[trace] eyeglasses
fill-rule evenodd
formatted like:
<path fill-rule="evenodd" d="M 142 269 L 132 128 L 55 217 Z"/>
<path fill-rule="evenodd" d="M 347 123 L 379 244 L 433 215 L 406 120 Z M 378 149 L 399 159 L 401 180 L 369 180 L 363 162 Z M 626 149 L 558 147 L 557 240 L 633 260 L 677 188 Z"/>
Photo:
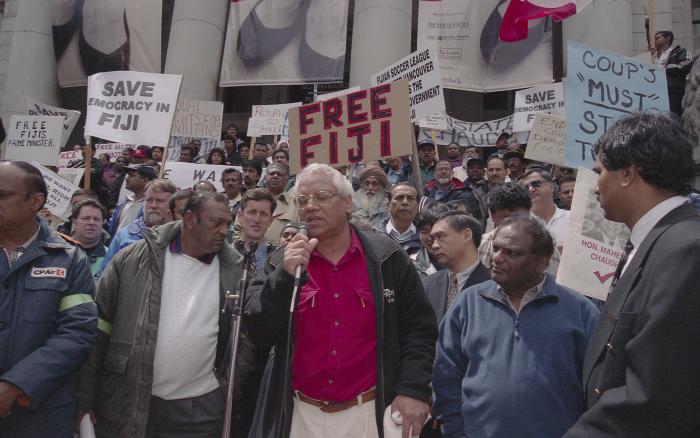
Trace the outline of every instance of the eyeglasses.
<path fill-rule="evenodd" d="M 534 180 L 529 183 L 524 183 L 524 186 L 527 188 L 531 188 L 529 187 L 536 189 L 540 188 L 545 182 L 546 181 Z"/>
<path fill-rule="evenodd" d="M 315 204 L 320 206 L 324 206 L 329 204 L 332 197 L 337 195 L 339 193 L 322 190 L 314 193 L 310 195 L 297 195 L 295 198 L 296 203 L 298 208 L 302 209 L 307 207 L 309 202 L 310 198 L 313 198 Z"/>

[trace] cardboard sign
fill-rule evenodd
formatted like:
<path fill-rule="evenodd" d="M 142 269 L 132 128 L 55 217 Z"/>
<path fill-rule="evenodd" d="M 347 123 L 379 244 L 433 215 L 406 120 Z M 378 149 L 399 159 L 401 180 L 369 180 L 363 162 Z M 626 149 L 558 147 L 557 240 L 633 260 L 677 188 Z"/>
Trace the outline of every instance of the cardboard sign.
<path fill-rule="evenodd" d="M 21 160 L 30 162 L 35 161 L 43 165 L 56 166 L 63 136 L 63 126 L 64 118 L 60 116 L 24 116 L 12 115 L 6 141 L 6 152 L 5 159 L 13 161 Z"/>
<path fill-rule="evenodd" d="M 27 114 L 34 116 L 59 116 L 64 118 L 63 131 L 63 135 L 61 141 L 62 146 L 66 144 L 81 114 L 79 111 L 70 110 L 51 106 L 38 101 L 30 97 L 26 96 L 24 98 L 27 109 Z"/>
<path fill-rule="evenodd" d="M 68 167 L 71 163 L 82 160 L 82 151 L 65 151 L 60 153 L 57 162 L 56 166 L 59 168 L 64 168 Z"/>
<path fill-rule="evenodd" d="M 376 73 L 370 78 L 372 86 L 378 85 L 403 79 L 408 81 L 411 110 L 411 122 L 417 122 L 425 117 L 445 112 L 444 96 L 442 90 L 440 71 L 437 52 L 435 48 L 424 48 L 412 53 L 406 57 Z"/>
<path fill-rule="evenodd" d="M 152 146 L 166 146 L 168 142 L 182 77 L 181 75 L 161 74 L 124 71 L 117 71 L 96 74 L 89 77 L 85 134 L 120 143 L 146 144 Z"/>
<path fill-rule="evenodd" d="M 479 122 L 465 122 L 446 115 L 447 129 L 437 131 L 436 136 L 436 141 L 438 145 L 447 145 L 451 143 L 457 143 L 462 147 L 474 146 L 479 147 L 485 147 L 494 146 L 499 136 L 504 132 L 512 132 L 513 115 L 501 119 Z M 418 141 L 419 145 L 422 141 L 432 142 L 431 130 L 425 129 L 421 129 L 419 133 Z"/>
<path fill-rule="evenodd" d="M 583 167 L 579 167 L 564 246 L 557 276 L 557 282 L 580 292 L 588 296 L 603 300 L 606 299 L 617 265 L 623 253 L 630 232 L 625 224 L 606 220 L 594 192 L 597 181 L 597 174 Z"/>
<path fill-rule="evenodd" d="M 529 88 L 524 90 L 516 91 L 515 96 L 513 127 L 513 131 L 519 132 L 530 131 L 532 128 L 536 113 L 545 113 L 550 114 L 565 115 L 565 108 L 563 83 L 554 83 L 552 84 Z"/>
<path fill-rule="evenodd" d="M 71 215 L 70 206 L 70 200 L 73 194 L 79 187 L 67 181 L 37 162 L 30 163 L 35 166 L 42 174 L 47 186 L 48 195 L 46 200 L 45 207 L 54 215 L 65 220 Z"/>
<path fill-rule="evenodd" d="M 360 86 L 356 86 L 346 89 L 338 91 L 322 94 L 317 95 L 316 102 L 324 101 L 333 98 L 339 97 L 356 91 L 360 90 Z"/>
<path fill-rule="evenodd" d="M 336 167 L 354 163 L 410 154 L 412 150 L 413 132 L 409 114 L 408 85 L 404 80 L 361 90 L 339 97 L 294 108 L 289 111 L 290 125 L 290 167 L 292 175 L 298 173 L 300 169 L 312 163 L 324 163 Z"/>
<path fill-rule="evenodd" d="M 166 162 L 164 167 L 163 178 L 168 179 L 174 183 L 181 190 L 192 188 L 194 184 L 200 181 L 209 181 L 214 184 L 219 192 L 223 191 L 223 187 L 221 182 L 222 178 L 222 174 L 225 169 L 234 168 L 240 172 L 241 168 L 238 166 L 208 165 L 179 162 Z"/>
<path fill-rule="evenodd" d="M 114 162 L 115 159 L 121 155 L 124 149 L 136 149 L 136 144 L 111 143 L 102 143 L 94 145 L 94 156 L 99 158 L 100 154 L 107 154 L 110 158 L 110 162 Z"/>
<path fill-rule="evenodd" d="M 665 70 L 657 65 L 647 64 L 638 60 L 603 51 L 574 42 L 568 41 L 568 78 L 566 86 L 566 116 L 569 123 L 567 127 L 566 160 L 567 167 L 583 166 L 589 169 L 593 167 L 595 159 L 592 146 L 602 134 L 614 124 L 616 120 L 627 114 L 648 110 L 667 112 L 669 107 Z"/>
<path fill-rule="evenodd" d="M 58 174 L 59 176 L 72 184 L 76 186 L 80 186 L 80 182 L 84 174 L 85 170 L 84 168 L 58 168 Z"/>
<path fill-rule="evenodd" d="M 292 108 L 300 106 L 300 101 L 295 103 L 272 105 L 253 105 L 252 109 L 251 118 L 249 118 L 248 126 L 246 132 L 249 137 L 259 137 L 265 135 L 278 135 L 282 134 L 286 116 L 288 111 Z"/>
<path fill-rule="evenodd" d="M 223 102 L 197 100 L 181 99 L 178 100 L 173 122 L 171 136 L 176 136 L 220 139 L 222 130 L 223 106 Z"/>
<path fill-rule="evenodd" d="M 566 138 L 566 119 L 563 117 L 541 113 L 536 113 L 526 149 L 525 158 L 532 160 L 564 166 L 564 162 Z"/>

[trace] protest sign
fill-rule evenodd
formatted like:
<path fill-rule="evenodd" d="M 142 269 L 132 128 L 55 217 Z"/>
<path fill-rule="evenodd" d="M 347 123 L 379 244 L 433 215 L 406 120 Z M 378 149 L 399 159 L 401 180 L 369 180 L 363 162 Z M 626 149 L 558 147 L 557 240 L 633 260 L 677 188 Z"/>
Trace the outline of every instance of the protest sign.
<path fill-rule="evenodd" d="M 283 127 L 285 122 L 285 118 L 289 109 L 300 106 L 300 102 L 275 105 L 253 105 L 252 109 L 251 118 L 249 118 L 248 126 L 246 132 L 249 137 L 259 137 L 265 135 L 279 135 L 283 133 Z"/>
<path fill-rule="evenodd" d="M 529 88 L 524 90 L 516 91 L 515 96 L 513 127 L 513 131 L 517 132 L 530 131 L 532 127 L 535 116 L 535 114 L 541 112 L 550 114 L 565 115 L 565 111 L 564 92 L 562 83 L 554 83 L 552 84 Z"/>
<path fill-rule="evenodd" d="M 597 201 L 594 189 L 597 183 L 597 174 L 583 167 L 579 167 L 570 216 L 568 220 L 567 232 L 557 276 L 557 282 L 594 298 L 605 300 L 607 296 L 617 265 L 623 253 L 630 232 L 625 224 L 606 220 L 602 209 Z"/>
<path fill-rule="evenodd" d="M 99 158 L 100 154 L 107 154 L 110 158 L 110 162 L 114 162 L 115 159 L 121 155 L 124 149 L 136 149 L 136 144 L 110 143 L 101 143 L 94 145 L 94 156 Z"/>
<path fill-rule="evenodd" d="M 180 189 L 186 189 L 191 188 L 196 183 L 200 181 L 208 181 L 215 185 L 219 192 L 223 191 L 223 187 L 221 182 L 223 171 L 228 168 L 234 168 L 241 172 L 240 166 L 209 165 L 179 162 L 166 162 L 164 167 L 163 178 L 170 180 Z"/>
<path fill-rule="evenodd" d="M 360 90 L 360 86 L 356 86 L 346 89 L 337 91 L 318 95 L 317 96 L 315 101 L 318 102 L 327 100 L 333 98 L 342 96 L 356 91 Z"/>
<path fill-rule="evenodd" d="M 58 175 L 62 178 L 74 185 L 79 186 L 82 178 L 84 174 L 85 170 L 84 168 L 58 168 Z"/>
<path fill-rule="evenodd" d="M 498 138 L 504 131 L 508 132 L 512 132 L 513 115 L 504 118 L 489 121 L 477 122 L 467 122 L 456 119 L 449 116 L 445 116 L 448 129 L 436 131 L 435 140 L 438 145 L 447 145 L 451 143 L 457 143 L 462 147 L 474 146 L 479 147 L 485 147 L 494 146 Z M 421 129 L 419 133 L 418 143 L 433 141 L 430 129 Z"/>
<path fill-rule="evenodd" d="M 438 114 L 432 115 L 419 120 L 418 124 L 420 128 L 424 128 L 430 130 L 447 130 L 447 122 L 445 112 Z"/>
<path fill-rule="evenodd" d="M 81 114 L 79 111 L 75 111 L 51 106 L 38 101 L 25 95 L 25 104 L 27 108 L 27 114 L 34 116 L 59 116 L 64 118 L 63 129 L 63 135 L 61 141 L 61 146 L 64 146 L 67 142 Z"/>
<path fill-rule="evenodd" d="M 177 103 L 175 114 L 173 120 L 172 131 L 171 136 L 175 136 L 220 139 L 222 130 L 223 106 L 223 102 L 184 99 L 180 99 Z"/>
<path fill-rule="evenodd" d="M 535 116 L 526 149 L 525 158 L 532 160 L 564 166 L 564 150 L 566 142 L 566 129 L 567 123 L 564 117 L 542 113 L 537 113 Z"/>
<path fill-rule="evenodd" d="M 397 81 L 402 79 L 407 81 L 409 85 L 409 95 L 411 110 L 411 121 L 415 123 L 420 119 L 446 111 L 442 90 L 440 72 L 436 48 L 422 48 L 371 76 L 370 80 L 373 87 L 384 83 Z"/>
<path fill-rule="evenodd" d="M 82 151 L 74 151 L 70 151 L 60 152 L 56 166 L 56 167 L 61 168 L 69 167 L 70 164 L 74 162 L 81 161 L 82 159 Z"/>
<path fill-rule="evenodd" d="M 11 160 L 35 161 L 43 165 L 56 166 L 60 150 L 63 133 L 63 116 L 30 116 L 12 115 L 6 141 L 6 160 Z"/>
<path fill-rule="evenodd" d="M 178 161 L 179 159 L 181 146 L 192 142 L 193 141 L 198 140 L 201 146 L 199 152 L 199 156 L 206 158 L 208 157 L 211 150 L 215 147 L 224 148 L 219 139 L 209 138 L 176 137 L 171 137 L 169 147 L 168 145 L 167 152 L 166 161 Z"/>
<path fill-rule="evenodd" d="M 119 143 L 146 144 L 152 146 L 166 146 L 168 142 L 182 76 L 176 75 L 123 71 L 99 73 L 89 77 L 85 134 L 110 140 Z"/>
<path fill-rule="evenodd" d="M 290 169 L 292 174 L 298 173 L 300 169 L 312 163 L 324 163 L 336 167 L 348 164 L 410 154 L 412 150 L 413 132 L 409 114 L 408 85 L 407 81 L 399 81 L 361 90 L 339 97 L 294 108 L 289 111 L 290 127 Z"/>
<path fill-rule="evenodd" d="M 39 170 L 42 174 L 46 183 L 48 195 L 44 207 L 48 209 L 52 214 L 65 220 L 71 215 L 70 206 L 70 201 L 73 193 L 80 188 L 65 180 L 53 172 L 37 162 L 30 163 Z"/>
<path fill-rule="evenodd" d="M 568 78 L 566 86 L 566 115 L 568 122 L 566 140 L 566 166 L 575 168 L 581 165 L 587 168 L 592 168 L 595 161 L 592 145 L 617 119 L 626 114 L 648 110 L 668 112 L 669 106 L 665 72 L 660 66 L 649 64 L 613 53 L 603 51 L 574 42 L 568 41 Z"/>

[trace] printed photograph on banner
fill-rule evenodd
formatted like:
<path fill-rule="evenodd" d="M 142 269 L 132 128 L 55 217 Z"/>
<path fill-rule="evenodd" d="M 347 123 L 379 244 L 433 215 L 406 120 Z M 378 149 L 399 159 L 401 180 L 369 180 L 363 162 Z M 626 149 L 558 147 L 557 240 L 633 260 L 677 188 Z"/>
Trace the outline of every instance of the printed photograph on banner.
<path fill-rule="evenodd" d="M 427 47 L 437 44 L 443 87 L 468 91 L 489 92 L 524 88 L 548 82 L 552 77 L 552 22 L 548 17 L 530 21 L 527 39 L 507 44 L 499 39 L 499 31 L 509 2 L 502 0 L 420 0 L 418 14 L 417 47 Z"/>
<path fill-rule="evenodd" d="M 84 168 L 59 168 L 57 173 L 60 177 L 74 185 L 79 186 L 82 178 L 84 174 L 85 170 Z"/>
<path fill-rule="evenodd" d="M 179 99 L 177 103 L 172 125 L 171 136 L 220 139 L 222 131 L 223 109 L 223 102 L 183 99 Z"/>
<path fill-rule="evenodd" d="M 243 170 L 238 166 L 207 165 L 178 162 L 166 162 L 162 178 L 168 179 L 174 183 L 180 190 L 192 188 L 194 184 L 200 181 L 209 181 L 216 187 L 219 192 L 223 191 L 222 181 L 222 174 L 225 169 L 234 168 L 240 172 Z"/>
<path fill-rule="evenodd" d="M 58 168 L 64 168 L 71 167 L 72 164 L 83 160 L 82 155 L 82 151 L 76 151 L 70 150 L 72 151 L 68 151 L 60 152 L 59 155 L 56 166 Z"/>
<path fill-rule="evenodd" d="M 64 118 L 63 135 L 61 142 L 61 146 L 65 146 L 81 114 L 79 111 L 70 110 L 51 106 L 38 101 L 26 95 L 24 98 L 27 109 L 27 114 L 34 116 L 60 116 Z"/>
<path fill-rule="evenodd" d="M 436 141 L 438 145 L 447 145 L 451 143 L 457 143 L 462 147 L 472 146 L 481 147 L 486 147 L 495 146 L 498 138 L 503 132 L 512 133 L 513 115 L 500 119 L 478 122 L 468 122 L 459 120 L 445 115 L 446 125 L 446 129 L 436 131 Z M 418 138 L 417 143 L 425 142 L 432 142 L 432 128 L 428 129 L 421 127 Z"/>
<path fill-rule="evenodd" d="M 122 71 L 95 74 L 89 77 L 85 134 L 120 143 L 146 144 L 152 146 L 164 146 L 168 143 L 182 77 L 181 75 Z"/>
<path fill-rule="evenodd" d="M 592 147 L 596 140 L 621 117 L 627 114 L 646 110 L 668 112 L 669 104 L 665 70 L 657 65 L 644 63 L 638 60 L 569 41 L 567 58 L 568 78 L 566 85 L 566 118 L 571 122 L 567 125 L 566 144 L 566 166 L 574 168 L 580 166 L 592 169 L 595 159 Z"/>
<path fill-rule="evenodd" d="M 409 116 L 408 82 L 401 80 L 354 92 L 335 99 L 305 105 L 289 110 L 290 173 L 295 174 L 311 163 L 324 163 L 336 167 L 364 161 L 369 161 L 412 154 L 413 128 Z M 351 108 L 348 112 L 344 108 Z"/>
<path fill-rule="evenodd" d="M 557 282 L 580 292 L 590 297 L 606 300 L 617 265 L 624 251 L 625 243 L 629 237 L 630 231 L 625 224 L 606 220 L 602 209 L 594 192 L 598 176 L 592 171 L 584 167 L 579 167 L 562 255 L 557 276 Z"/>
<path fill-rule="evenodd" d="M 535 114 L 540 113 L 554 114 L 564 116 L 565 110 L 564 92 L 562 83 L 555 83 L 521 90 L 515 93 L 513 131 L 517 132 L 530 131 L 535 118 Z"/>
<path fill-rule="evenodd" d="M 445 109 L 444 96 L 442 92 L 439 61 L 438 62 L 437 50 L 433 47 L 419 49 L 406 57 L 381 70 L 370 77 L 370 84 L 374 86 L 403 79 L 409 83 L 409 95 L 411 110 L 411 121 L 415 123 L 424 118 L 435 114 L 444 113 Z"/>
<path fill-rule="evenodd" d="M 145 1 L 141 0 L 93 0 L 87 1 L 53 0 L 49 2 L 52 25 L 51 29 L 56 59 L 59 86 L 64 87 L 86 86 L 88 76 L 101 72 L 126 70 L 161 73 L 161 40 L 162 0 Z"/>
<path fill-rule="evenodd" d="M 344 71 L 349 0 L 259 0 L 255 1 L 231 1 L 222 64 L 220 86 L 300 84 L 310 82 L 342 82 Z"/>
<path fill-rule="evenodd" d="M 64 116 L 34 116 L 12 115 L 10 121 L 5 142 L 5 159 L 12 161 L 19 160 L 30 162 L 34 161 L 47 166 L 57 166 L 63 135 Z"/>
<path fill-rule="evenodd" d="M 559 116 L 541 113 L 536 113 L 534 119 L 532 129 L 530 132 L 525 153 L 526 159 L 564 166 L 564 162 L 566 138 L 566 127 L 567 123 L 565 118 Z"/>
<path fill-rule="evenodd" d="M 42 174 L 46 183 L 48 195 L 44 207 L 55 216 L 65 220 L 71 215 L 70 208 L 70 201 L 73 194 L 79 187 L 65 180 L 49 169 L 36 162 L 30 163 L 39 170 Z"/>

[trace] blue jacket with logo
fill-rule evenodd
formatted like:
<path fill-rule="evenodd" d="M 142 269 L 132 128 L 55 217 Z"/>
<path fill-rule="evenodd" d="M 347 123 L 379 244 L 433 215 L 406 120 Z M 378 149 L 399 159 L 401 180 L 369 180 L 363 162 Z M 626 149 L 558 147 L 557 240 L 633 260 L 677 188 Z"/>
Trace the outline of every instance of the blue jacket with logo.
<path fill-rule="evenodd" d="M 75 379 L 78 368 L 93 346 L 97 335 L 97 308 L 94 302 L 95 286 L 84 252 L 69 244 L 48 227 L 42 219 L 38 219 L 40 229 L 36 240 L 31 243 L 19 259 L 10 268 L 4 252 L 0 250 L 0 379 L 19 387 L 29 399 L 29 407 L 22 407 L 16 402 L 9 417 L 0 419 L 0 436 L 5 438 L 60 437 L 71 437 L 75 418 Z"/>

